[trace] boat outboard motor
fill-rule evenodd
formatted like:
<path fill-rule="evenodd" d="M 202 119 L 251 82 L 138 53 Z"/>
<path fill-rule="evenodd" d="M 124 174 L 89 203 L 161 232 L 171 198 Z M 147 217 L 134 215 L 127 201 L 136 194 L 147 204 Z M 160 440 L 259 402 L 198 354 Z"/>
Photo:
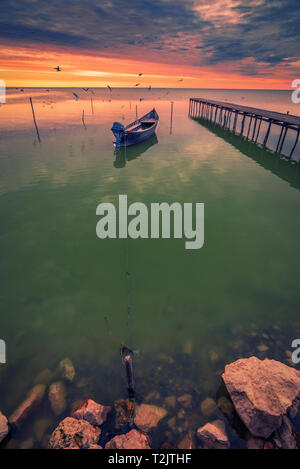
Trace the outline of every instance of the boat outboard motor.
<path fill-rule="evenodd" d="M 114 122 L 114 123 L 111 129 L 116 139 L 115 146 L 118 149 L 120 146 L 121 142 L 123 138 L 123 133 L 125 129 L 124 125 L 118 122 Z"/>

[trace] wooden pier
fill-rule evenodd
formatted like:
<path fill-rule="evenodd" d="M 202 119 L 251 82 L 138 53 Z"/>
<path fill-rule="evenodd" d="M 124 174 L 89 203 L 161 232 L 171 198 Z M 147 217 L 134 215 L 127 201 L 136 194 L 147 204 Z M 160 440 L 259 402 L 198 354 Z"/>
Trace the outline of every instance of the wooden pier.
<path fill-rule="evenodd" d="M 189 115 L 194 118 L 207 120 L 215 124 L 239 134 L 256 144 L 262 131 L 262 123 L 266 121 L 267 125 L 263 140 L 263 146 L 266 147 L 271 133 L 272 125 L 278 126 L 281 128 L 279 137 L 276 146 L 275 153 L 281 153 L 289 129 L 295 131 L 295 139 L 287 158 L 291 159 L 299 140 L 300 128 L 300 117 L 256 108 L 218 101 L 199 98 L 190 98 L 189 107 Z M 237 132 L 237 126 L 239 115 L 241 120 L 239 132 Z M 246 124 L 246 118 L 249 118 Z"/>

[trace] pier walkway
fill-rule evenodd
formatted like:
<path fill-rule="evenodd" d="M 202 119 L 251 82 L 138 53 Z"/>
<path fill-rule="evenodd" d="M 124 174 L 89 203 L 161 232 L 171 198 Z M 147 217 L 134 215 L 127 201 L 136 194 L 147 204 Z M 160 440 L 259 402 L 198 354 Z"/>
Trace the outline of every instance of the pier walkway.
<path fill-rule="evenodd" d="M 256 143 L 260 135 L 262 122 L 267 122 L 267 127 L 262 144 L 266 147 L 273 124 L 281 127 L 281 129 L 275 152 L 281 153 L 287 133 L 289 129 L 293 130 L 296 134 L 294 143 L 287 158 L 291 159 L 299 140 L 300 130 L 300 117 L 287 114 L 250 107 L 231 103 L 200 98 L 190 98 L 189 107 L 189 115 L 194 118 L 205 119 L 222 126 L 223 128 L 231 130 L 236 133 L 238 119 L 241 115 L 240 129 L 239 133 L 252 141 Z M 246 135 L 244 133 L 247 116 L 249 121 Z"/>

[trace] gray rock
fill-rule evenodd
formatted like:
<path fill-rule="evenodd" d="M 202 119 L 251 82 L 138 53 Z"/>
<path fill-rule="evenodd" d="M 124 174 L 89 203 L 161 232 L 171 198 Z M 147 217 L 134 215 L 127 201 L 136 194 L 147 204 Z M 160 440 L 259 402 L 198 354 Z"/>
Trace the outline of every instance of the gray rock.
<path fill-rule="evenodd" d="M 24 421 L 27 417 L 40 402 L 44 395 L 46 388 L 45 384 L 39 384 L 34 386 L 28 394 L 26 398 L 22 403 L 13 413 L 9 418 L 9 424 L 16 426 L 20 426 Z"/>
<path fill-rule="evenodd" d="M 125 434 L 118 435 L 113 438 L 106 444 L 105 449 L 150 449 L 149 443 L 148 439 L 146 435 L 134 429 L 129 432 Z"/>
<path fill-rule="evenodd" d="M 215 420 L 214 422 L 208 423 L 202 427 L 197 430 L 197 436 L 199 440 L 203 445 L 203 449 L 225 449 L 229 448 L 230 444 L 225 429 L 225 423 L 221 420 Z"/>
<path fill-rule="evenodd" d="M 147 432 L 158 425 L 159 421 L 167 415 L 167 411 L 160 407 L 153 405 L 145 404 L 141 404 L 138 408 L 135 415 L 134 420 L 135 425 L 143 432 Z"/>
<path fill-rule="evenodd" d="M 73 412 L 72 417 L 85 420 L 89 422 L 90 424 L 99 426 L 103 424 L 106 420 L 107 416 L 111 409 L 111 407 L 101 405 L 90 399 L 88 399 L 75 411 Z"/>
<path fill-rule="evenodd" d="M 84 420 L 80 420 L 70 417 L 63 419 L 51 435 L 49 441 L 49 449 L 79 449 L 93 445 L 98 443 L 101 432 L 100 429 L 93 426 Z"/>
<path fill-rule="evenodd" d="M 3 415 L 1 411 L 0 412 L 0 443 L 3 441 L 8 434 L 9 432 L 8 422 L 7 418 Z"/>
<path fill-rule="evenodd" d="M 241 359 L 231 364 L 226 366 L 225 371 L 222 376 L 236 410 L 251 434 L 258 437 L 267 438 L 280 427 L 283 421 L 283 417 L 292 405 L 300 390 L 300 371 L 294 369 L 274 360 L 260 360 L 256 357 L 252 357 L 247 359 Z"/>

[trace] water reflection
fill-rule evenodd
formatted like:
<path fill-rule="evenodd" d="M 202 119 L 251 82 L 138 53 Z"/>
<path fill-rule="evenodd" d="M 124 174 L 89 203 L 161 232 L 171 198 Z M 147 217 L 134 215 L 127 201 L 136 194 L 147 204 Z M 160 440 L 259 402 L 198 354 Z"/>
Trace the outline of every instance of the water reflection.
<path fill-rule="evenodd" d="M 243 137 L 210 122 L 202 119 L 191 119 L 199 122 L 201 125 L 209 130 L 217 136 L 220 137 L 237 149 L 242 153 L 253 160 L 261 166 L 270 171 L 281 179 L 289 183 L 293 187 L 300 190 L 300 172 L 299 165 L 280 157 L 269 150 L 244 138 Z"/>
<path fill-rule="evenodd" d="M 115 157 L 114 166 L 116 168 L 123 168 L 126 166 L 126 162 L 134 160 L 140 157 L 144 153 L 151 147 L 158 143 L 158 139 L 155 133 L 154 135 L 145 141 L 138 144 L 127 147 L 121 147 L 114 152 Z"/>

